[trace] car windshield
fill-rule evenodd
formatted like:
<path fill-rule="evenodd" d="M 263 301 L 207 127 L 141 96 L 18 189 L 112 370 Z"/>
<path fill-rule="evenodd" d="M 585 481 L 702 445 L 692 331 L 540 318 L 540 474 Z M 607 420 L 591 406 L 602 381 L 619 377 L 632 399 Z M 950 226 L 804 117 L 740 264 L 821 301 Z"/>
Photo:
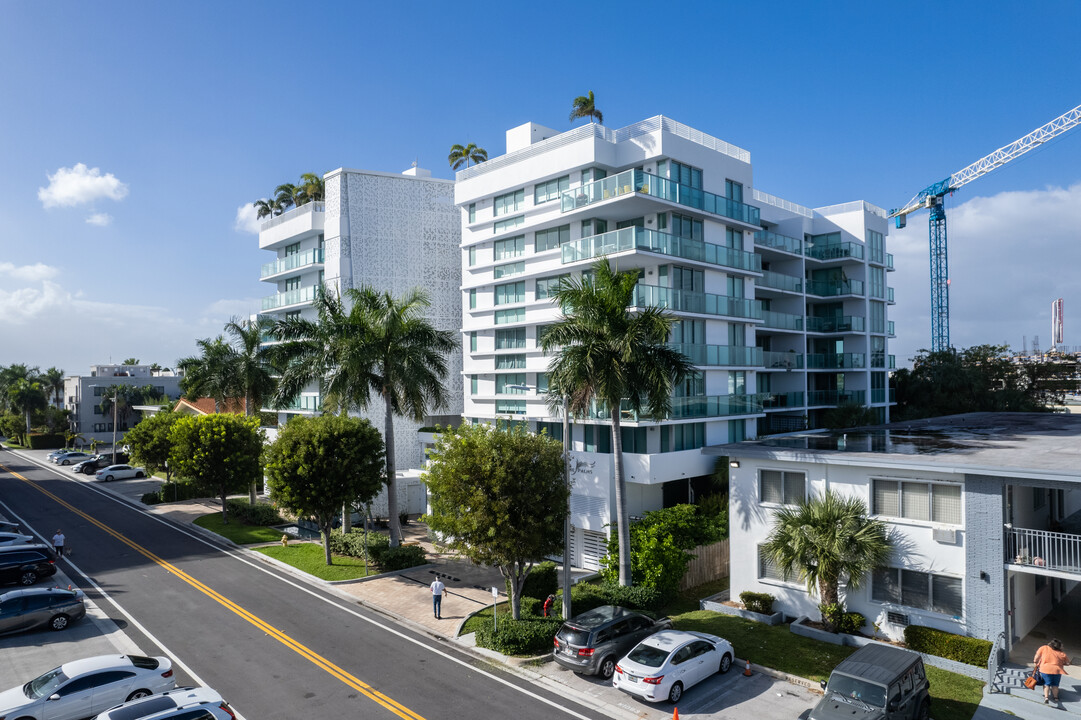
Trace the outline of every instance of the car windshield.
<path fill-rule="evenodd" d="M 656 647 L 645 643 L 641 643 L 634 648 L 628 656 L 629 660 L 641 665 L 653 668 L 661 667 L 669 655 L 668 651 Z"/>
<path fill-rule="evenodd" d="M 50 696 L 63 684 L 68 681 L 68 677 L 64 675 L 61 668 L 57 668 L 45 673 L 24 685 L 23 690 L 27 697 L 31 699 L 37 699 Z"/>
<path fill-rule="evenodd" d="M 828 683 L 828 690 L 845 698 L 860 700 L 875 707 L 881 708 L 885 707 L 886 688 L 861 679 L 834 673 Z"/>

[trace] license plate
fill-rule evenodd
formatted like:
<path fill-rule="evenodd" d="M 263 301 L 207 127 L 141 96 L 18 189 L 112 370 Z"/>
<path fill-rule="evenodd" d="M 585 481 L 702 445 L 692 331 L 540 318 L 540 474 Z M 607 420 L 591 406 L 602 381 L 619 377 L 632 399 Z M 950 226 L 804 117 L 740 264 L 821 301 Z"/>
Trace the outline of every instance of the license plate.
<path fill-rule="evenodd" d="M 626 676 L 629 681 L 633 683 L 637 683 L 638 682 L 640 678 L 631 674 L 627 673 Z"/>

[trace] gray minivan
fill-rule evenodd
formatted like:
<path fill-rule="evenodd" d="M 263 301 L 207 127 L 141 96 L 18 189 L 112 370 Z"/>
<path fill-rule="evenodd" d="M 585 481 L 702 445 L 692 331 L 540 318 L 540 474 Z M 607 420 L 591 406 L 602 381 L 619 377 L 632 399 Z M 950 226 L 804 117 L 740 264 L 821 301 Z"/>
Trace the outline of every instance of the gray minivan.
<path fill-rule="evenodd" d="M 828 683 L 821 683 L 825 694 L 810 714 L 810 720 L 904 720 L 927 720 L 929 716 L 929 685 L 920 654 L 885 644 L 873 643 L 861 648 L 837 665 L 831 674 Z"/>
<path fill-rule="evenodd" d="M 657 620 L 622 607 L 607 605 L 579 614 L 564 623 L 555 636 L 553 657 L 557 664 L 578 673 L 588 675 L 597 674 L 606 679 L 611 678 L 617 661 L 640 641 L 658 631 L 672 628 L 671 621 L 667 617 Z"/>

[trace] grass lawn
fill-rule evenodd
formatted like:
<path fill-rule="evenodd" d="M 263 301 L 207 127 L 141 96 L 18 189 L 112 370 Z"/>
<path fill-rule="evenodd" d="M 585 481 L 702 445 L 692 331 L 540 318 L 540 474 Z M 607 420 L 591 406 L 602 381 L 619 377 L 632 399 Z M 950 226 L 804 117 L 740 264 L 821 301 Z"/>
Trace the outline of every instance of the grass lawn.
<path fill-rule="evenodd" d="M 924 665 L 930 685 L 931 705 L 931 716 L 936 720 L 970 720 L 983 696 L 984 683 L 978 680 L 930 666 Z"/>
<path fill-rule="evenodd" d="M 294 543 L 285 548 L 279 545 L 256 548 L 255 550 L 310 574 L 324 580 L 334 581 L 355 579 L 365 577 L 365 565 L 363 559 L 345 556 L 333 556 L 333 565 L 327 566 L 325 562 L 324 547 L 318 543 Z M 369 566 L 371 575 L 379 574 L 379 569 L 370 562 Z"/>
<path fill-rule="evenodd" d="M 477 631 L 481 625 L 491 626 L 493 622 L 493 610 L 491 606 L 488 606 L 469 617 L 463 625 L 460 634 L 463 635 Z M 497 610 L 499 619 L 511 617 L 510 602 L 499 602 Z"/>
<path fill-rule="evenodd" d="M 194 521 L 196 525 L 211 531 L 240 545 L 268 542 L 279 542 L 282 536 L 281 531 L 265 526 L 246 525 L 233 519 L 227 524 L 223 524 L 220 511 L 197 517 Z"/>

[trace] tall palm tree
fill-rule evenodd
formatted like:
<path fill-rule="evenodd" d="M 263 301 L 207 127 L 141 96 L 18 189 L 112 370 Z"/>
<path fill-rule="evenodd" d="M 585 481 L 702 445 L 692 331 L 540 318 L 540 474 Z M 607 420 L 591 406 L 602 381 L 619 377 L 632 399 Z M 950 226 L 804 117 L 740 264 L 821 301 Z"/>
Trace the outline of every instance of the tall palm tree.
<path fill-rule="evenodd" d="M 555 353 L 549 364 L 549 401 L 553 408 L 560 406 L 565 396 L 570 412 L 576 415 L 586 414 L 594 400 L 603 405 L 610 415 L 614 464 L 619 560 L 619 583 L 626 586 L 631 584 L 631 558 L 621 430 L 621 404 L 628 403 L 630 409 L 660 419 L 670 412 L 672 390 L 690 374 L 693 367 L 685 355 L 668 347 L 673 318 L 659 308 L 652 307 L 631 312 L 629 308 L 638 279 L 637 271 L 615 272 L 605 257 L 593 266 L 593 278 L 564 279 L 553 296 L 563 315 L 544 334 L 541 345 L 546 354 Z"/>
<path fill-rule="evenodd" d="M 487 161 L 488 157 L 487 151 L 478 147 L 473 142 L 464 146 L 460 144 L 453 144 L 447 159 L 453 170 L 457 170 L 464 164 L 467 169 L 470 163 L 478 164 L 482 162 Z"/>
<path fill-rule="evenodd" d="M 303 191 L 302 187 L 289 183 L 285 183 L 276 187 L 274 192 L 277 201 L 283 209 L 283 211 L 302 203 L 297 201 L 302 200 L 303 195 Z"/>
<path fill-rule="evenodd" d="M 222 335 L 212 339 L 206 338 L 198 340 L 199 355 L 183 358 L 177 361 L 177 368 L 185 373 L 181 381 L 181 388 L 186 399 L 193 400 L 203 397 L 212 397 L 215 401 L 215 412 L 220 412 L 226 401 L 233 393 L 238 384 L 235 373 L 234 351 Z"/>
<path fill-rule="evenodd" d="M 245 400 L 245 415 L 252 416 L 259 412 L 273 396 L 277 385 L 271 360 L 272 352 L 269 346 L 263 345 L 262 336 L 271 329 L 271 322 L 263 317 L 253 322 L 235 316 L 225 326 L 225 332 L 231 337 L 233 353 L 231 360 L 233 366 L 231 374 L 236 383 L 232 394 L 236 397 L 243 396 Z M 249 504 L 256 505 L 257 486 L 254 480 L 249 487 Z"/>
<path fill-rule="evenodd" d="M 275 217 L 282 214 L 284 209 L 277 199 L 261 199 L 254 202 L 253 205 L 257 210 L 257 219 L 262 219 L 268 216 Z"/>
<path fill-rule="evenodd" d="M 591 124 L 596 117 L 596 123 L 603 124 L 603 114 L 595 105 L 594 93 L 590 90 L 587 96 L 580 96 L 574 99 L 572 105 L 572 110 L 569 117 L 572 121 L 579 118 L 589 117 Z"/>
<path fill-rule="evenodd" d="M 13 408 L 9 398 L 8 391 L 17 381 L 22 380 L 33 382 L 40 376 L 39 367 L 14 362 L 11 366 L 0 366 L 0 410 L 8 410 Z"/>
<path fill-rule="evenodd" d="M 301 175 L 301 190 L 303 194 L 303 202 L 301 204 L 308 202 L 320 202 L 324 200 L 325 194 L 325 184 L 323 178 L 313 173 L 305 173 Z"/>
<path fill-rule="evenodd" d="M 40 381 L 47 392 L 51 393 L 53 400 L 54 407 L 62 407 L 62 398 L 64 387 L 64 371 L 55 367 L 51 367 L 40 375 Z"/>
<path fill-rule="evenodd" d="M 775 511 L 773 528 L 762 549 L 786 578 L 794 574 L 805 581 L 809 593 L 818 592 L 822 606 L 838 604 L 840 580 L 844 579 L 849 590 L 859 589 L 867 575 L 877 568 L 886 565 L 892 553 L 892 546 L 885 523 L 868 517 L 867 505 L 858 497 L 846 497 L 827 491 L 820 497 L 814 497 L 793 507 L 785 507 Z M 835 630 L 832 614 L 823 613 L 822 620 L 830 631 Z"/>

